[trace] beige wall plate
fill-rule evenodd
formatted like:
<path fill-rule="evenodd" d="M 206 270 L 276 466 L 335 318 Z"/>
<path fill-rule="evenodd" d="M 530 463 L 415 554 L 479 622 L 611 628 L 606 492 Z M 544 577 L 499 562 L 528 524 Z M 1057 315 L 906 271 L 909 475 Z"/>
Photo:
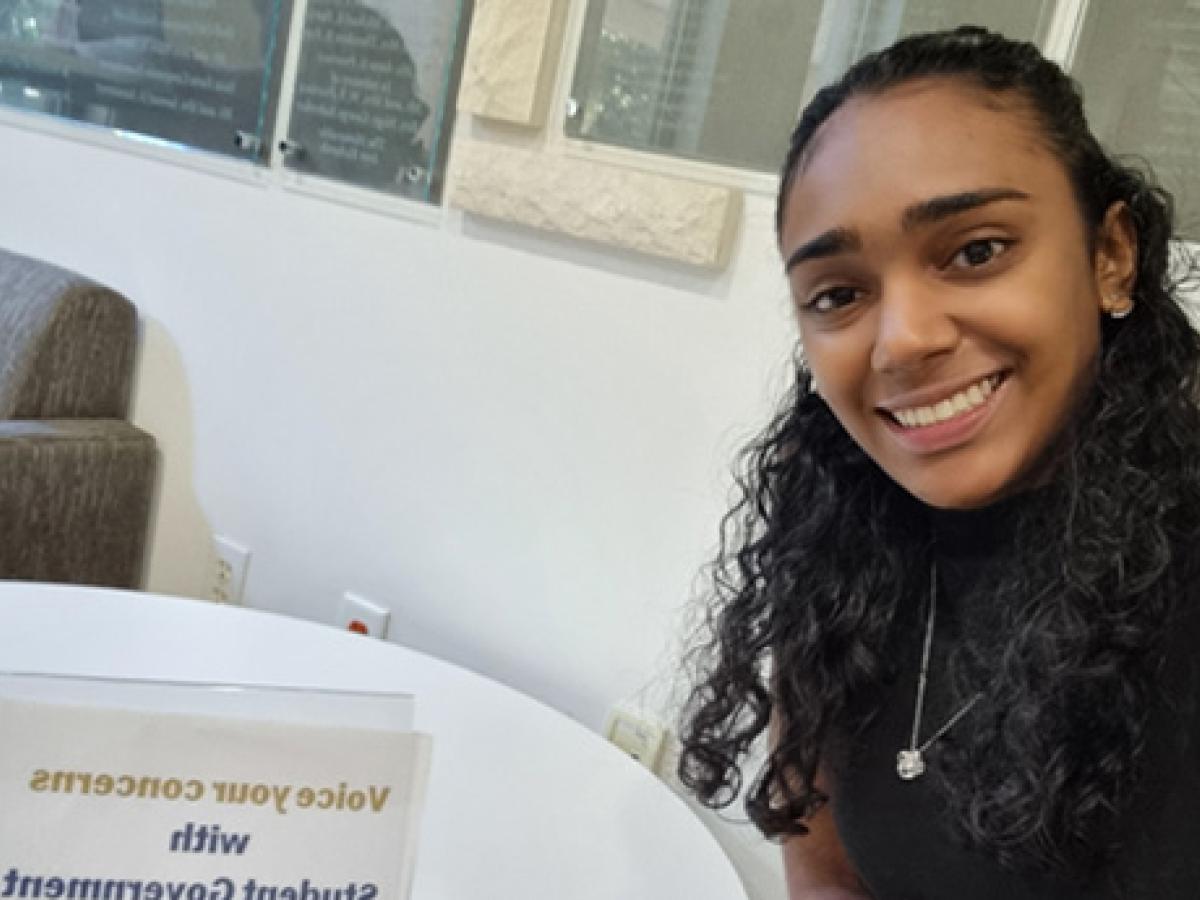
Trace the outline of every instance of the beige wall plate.
<path fill-rule="evenodd" d="M 562 155 L 539 152 L 460 138 L 455 144 L 452 204 L 469 212 L 707 268 L 719 268 L 725 265 L 740 216 L 741 192 L 728 188 Z"/>
<path fill-rule="evenodd" d="M 564 0 L 476 0 L 457 107 L 478 117 L 540 129 L 544 120 L 561 48 L 565 8 Z"/>

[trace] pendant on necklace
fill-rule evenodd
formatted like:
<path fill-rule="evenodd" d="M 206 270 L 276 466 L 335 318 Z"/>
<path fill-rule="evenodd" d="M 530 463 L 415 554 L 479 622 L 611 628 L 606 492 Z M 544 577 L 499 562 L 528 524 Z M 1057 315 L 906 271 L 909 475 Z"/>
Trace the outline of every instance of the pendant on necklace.
<path fill-rule="evenodd" d="M 925 765 L 921 751 L 917 749 L 900 750 L 897 755 L 897 772 L 900 778 L 909 781 L 914 780 L 924 773 Z"/>

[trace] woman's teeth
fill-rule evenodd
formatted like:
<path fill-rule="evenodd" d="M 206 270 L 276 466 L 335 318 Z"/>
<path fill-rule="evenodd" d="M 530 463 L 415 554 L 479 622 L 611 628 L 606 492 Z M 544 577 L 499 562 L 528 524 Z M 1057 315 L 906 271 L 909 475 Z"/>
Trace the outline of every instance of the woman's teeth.
<path fill-rule="evenodd" d="M 922 427 L 943 422 L 983 405 L 1002 380 L 1001 376 L 997 374 L 985 378 L 973 385 L 949 398 L 932 405 L 894 411 L 893 416 L 906 428 Z"/>

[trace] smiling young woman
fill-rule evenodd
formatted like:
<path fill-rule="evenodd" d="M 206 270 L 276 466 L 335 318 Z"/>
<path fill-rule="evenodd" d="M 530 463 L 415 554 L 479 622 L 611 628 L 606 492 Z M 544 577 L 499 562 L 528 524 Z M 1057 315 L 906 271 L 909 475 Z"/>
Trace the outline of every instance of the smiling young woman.
<path fill-rule="evenodd" d="M 1200 564 L 1191 561 L 1200 538 L 1200 344 L 1168 278 L 1171 201 L 1136 172 L 1109 158 L 1088 132 L 1076 86 L 1034 48 L 973 27 L 911 38 L 865 59 L 814 98 L 794 132 L 776 209 L 779 246 L 795 303 L 803 354 L 793 394 L 748 457 L 743 500 L 728 517 L 695 688 L 682 727 L 681 776 L 705 802 L 722 806 L 736 795 L 747 750 L 771 725 L 771 750 L 747 794 L 747 810 L 765 834 L 783 837 L 791 897 L 957 898 L 1194 898 L 1200 888 L 1200 675 L 1192 660 L 1200 639 Z"/>

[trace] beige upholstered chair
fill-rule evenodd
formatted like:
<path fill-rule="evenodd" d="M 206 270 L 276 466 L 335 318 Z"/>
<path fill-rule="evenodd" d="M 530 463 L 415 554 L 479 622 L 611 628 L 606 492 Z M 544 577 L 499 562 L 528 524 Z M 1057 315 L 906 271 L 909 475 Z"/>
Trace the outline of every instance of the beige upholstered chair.
<path fill-rule="evenodd" d="M 69 582 L 126 587 L 140 586 L 156 467 L 154 439 L 126 421 L 136 340 L 136 313 L 129 301 L 114 291 L 71 272 L 37 260 L 0 250 L 0 578 Z"/>

